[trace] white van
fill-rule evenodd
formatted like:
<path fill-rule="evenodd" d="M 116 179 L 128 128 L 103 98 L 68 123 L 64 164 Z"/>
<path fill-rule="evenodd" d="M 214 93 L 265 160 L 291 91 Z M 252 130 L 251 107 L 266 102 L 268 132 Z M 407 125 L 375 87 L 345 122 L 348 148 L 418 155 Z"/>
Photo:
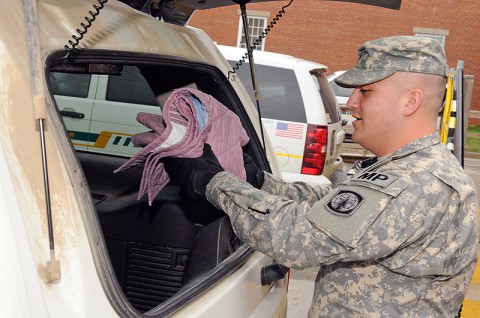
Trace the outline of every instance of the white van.
<path fill-rule="evenodd" d="M 340 110 L 331 87 L 328 82 L 325 75 L 328 69 L 325 65 L 282 54 L 254 50 L 253 54 L 259 94 L 260 113 L 262 117 L 262 122 L 273 146 L 281 169 L 283 178 L 289 181 L 303 181 L 313 184 L 326 186 L 331 185 L 331 181 L 337 182 L 344 179 L 343 161 L 339 153 L 340 146 L 344 139 L 345 135 L 342 125 Z M 233 47 L 218 45 L 220 50 L 236 71 L 232 78 L 237 76 L 250 94 L 251 98 L 255 101 L 253 91 L 249 65 L 245 49 Z M 240 60 L 246 61 L 241 66 Z"/>
<path fill-rule="evenodd" d="M 186 198 L 175 184 L 166 185 L 150 206 L 145 199 L 137 200 L 142 167 L 114 174 L 114 170 L 129 159 L 130 135 L 147 128 L 132 123 L 140 110 L 155 113 L 161 111 L 157 99 L 175 88 L 192 85 L 215 98 L 237 114 L 251 141 L 243 148 L 261 168 L 280 176 L 271 145 L 267 142 L 264 149 L 258 136 L 260 129 L 255 108 L 244 88 L 235 81 L 226 81 L 226 75 L 230 67 L 209 37 L 203 31 L 173 24 L 188 19 L 188 7 L 183 0 L 178 10 L 172 2 L 164 9 L 149 10 L 155 18 L 118 1 L 68 0 L 14 0 L 3 3 L 0 13 L 0 136 L 0 249 L 2 257 L 0 293 L 2 317 L 16 318 L 69 317 L 286 317 L 286 271 L 271 259 L 240 242 L 233 232 L 227 217 L 207 202 Z M 132 5 L 143 7 L 142 1 L 131 1 Z"/>

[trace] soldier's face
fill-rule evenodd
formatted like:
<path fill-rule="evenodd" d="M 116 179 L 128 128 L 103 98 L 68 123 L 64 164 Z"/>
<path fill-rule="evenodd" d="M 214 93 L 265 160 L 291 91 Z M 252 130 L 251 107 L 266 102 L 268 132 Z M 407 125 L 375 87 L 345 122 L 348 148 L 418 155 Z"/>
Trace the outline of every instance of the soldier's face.
<path fill-rule="evenodd" d="M 353 122 L 354 132 L 352 137 L 354 141 L 378 156 L 383 156 L 388 154 L 395 150 L 395 135 L 400 134 L 402 117 L 400 104 L 404 103 L 404 92 L 398 82 L 397 73 L 385 79 L 368 85 L 356 87 L 349 100 L 347 106 L 352 112 L 353 117 L 357 119 Z"/>

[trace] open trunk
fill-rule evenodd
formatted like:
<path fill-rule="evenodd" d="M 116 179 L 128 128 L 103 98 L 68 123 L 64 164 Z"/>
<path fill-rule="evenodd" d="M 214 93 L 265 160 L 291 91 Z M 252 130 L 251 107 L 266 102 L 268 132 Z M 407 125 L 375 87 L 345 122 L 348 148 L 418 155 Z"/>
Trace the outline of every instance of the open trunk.
<path fill-rule="evenodd" d="M 112 267 L 119 285 L 128 301 L 140 312 L 151 311 L 152 315 L 174 312 L 178 305 L 200 294 L 238 268 L 252 251 L 236 238 L 227 216 L 203 199 L 192 199 L 183 194 L 177 185 L 170 182 L 149 206 L 146 197 L 137 199 L 144 166 L 139 166 L 123 172 L 112 173 L 140 149 L 132 146 L 131 135 L 148 129 L 137 122 L 135 116 L 140 111 L 160 114 L 162 103 L 173 89 L 187 86 L 196 88 L 211 95 L 238 115 L 251 141 L 242 149 L 255 159 L 260 167 L 268 170 L 268 164 L 253 127 L 234 90 L 221 72 L 213 66 L 192 62 L 154 58 L 147 55 L 114 54 L 83 51 L 75 54 L 74 58 L 63 60 L 64 52 L 54 55 L 50 62 L 49 85 L 57 104 L 58 110 L 63 117 L 66 131 L 71 139 L 88 184 Z"/>

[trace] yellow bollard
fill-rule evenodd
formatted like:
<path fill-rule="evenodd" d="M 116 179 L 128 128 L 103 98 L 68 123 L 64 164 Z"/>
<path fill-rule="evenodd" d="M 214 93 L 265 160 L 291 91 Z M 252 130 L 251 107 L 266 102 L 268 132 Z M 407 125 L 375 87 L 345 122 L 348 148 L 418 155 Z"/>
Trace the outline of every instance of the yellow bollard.
<path fill-rule="evenodd" d="M 447 144 L 448 132 L 448 127 L 449 121 L 451 114 L 451 108 L 453 97 L 453 82 L 454 74 L 449 72 L 447 84 L 447 88 L 445 100 L 443 113 L 440 130 L 440 135 L 441 141 L 445 144 Z"/>

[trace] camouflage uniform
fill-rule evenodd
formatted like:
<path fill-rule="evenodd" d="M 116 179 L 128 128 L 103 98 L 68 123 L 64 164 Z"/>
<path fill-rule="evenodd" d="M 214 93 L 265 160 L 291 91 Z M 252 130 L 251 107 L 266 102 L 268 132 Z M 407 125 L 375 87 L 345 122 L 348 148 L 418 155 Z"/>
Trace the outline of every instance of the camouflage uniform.
<path fill-rule="evenodd" d="M 298 269 L 321 265 L 315 284 L 314 296 L 308 317 L 455 317 L 463 300 L 477 260 L 477 197 L 474 183 L 434 133 L 416 140 L 355 174 L 351 179 L 331 191 L 315 188 L 303 183 L 287 183 L 268 174 L 260 191 L 226 172 L 218 173 L 207 186 L 206 196 L 209 201 L 229 215 L 236 233 L 243 241 L 287 266 Z"/>

